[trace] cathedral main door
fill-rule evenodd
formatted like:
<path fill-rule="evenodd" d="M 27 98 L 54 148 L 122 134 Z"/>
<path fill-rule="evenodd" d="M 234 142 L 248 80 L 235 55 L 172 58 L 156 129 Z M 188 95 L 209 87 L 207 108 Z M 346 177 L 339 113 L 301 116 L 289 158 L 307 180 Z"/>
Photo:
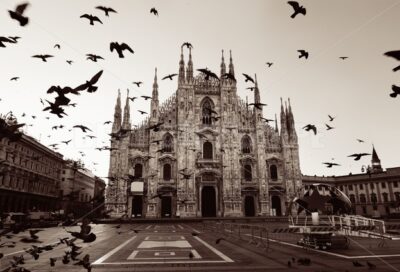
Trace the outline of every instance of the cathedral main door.
<path fill-rule="evenodd" d="M 244 207 L 245 212 L 245 216 L 246 216 L 250 217 L 255 216 L 255 208 L 254 197 L 252 196 L 245 196 Z"/>
<path fill-rule="evenodd" d="M 204 186 L 202 190 L 201 200 L 202 216 L 203 217 L 216 217 L 216 208 L 217 210 L 216 203 L 216 195 L 215 188 L 212 186 Z"/>
<path fill-rule="evenodd" d="M 279 196 L 278 196 L 275 195 L 271 197 L 272 207 L 272 209 L 275 209 L 275 214 L 276 216 L 280 216 L 282 215 L 281 206 L 281 200 Z"/>
<path fill-rule="evenodd" d="M 169 196 L 164 196 L 162 197 L 161 198 L 161 217 L 171 217 L 172 215 L 172 198 Z"/>
<path fill-rule="evenodd" d="M 134 195 L 132 201 L 132 214 L 135 218 L 138 217 L 142 217 L 143 200 L 143 196 L 141 195 Z"/>

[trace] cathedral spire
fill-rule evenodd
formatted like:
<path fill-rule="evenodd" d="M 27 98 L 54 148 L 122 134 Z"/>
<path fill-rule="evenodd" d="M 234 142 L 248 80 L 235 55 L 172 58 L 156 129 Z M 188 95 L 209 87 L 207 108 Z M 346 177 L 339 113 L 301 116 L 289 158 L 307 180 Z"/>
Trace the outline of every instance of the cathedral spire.
<path fill-rule="evenodd" d="M 152 95 L 151 106 L 151 114 L 150 118 L 151 122 L 158 122 L 159 101 L 158 96 L 158 92 L 157 73 L 157 68 L 155 68 L 155 74 L 154 78 Z"/>
<path fill-rule="evenodd" d="M 123 121 L 122 125 L 123 129 L 130 129 L 131 127 L 130 118 L 130 114 L 129 97 L 129 89 L 127 89 L 127 93 L 126 102 L 124 109 L 124 114 Z"/>
<path fill-rule="evenodd" d="M 290 100 L 290 98 L 288 98 L 288 112 L 287 119 L 288 129 L 291 141 L 293 142 L 297 142 L 297 134 L 295 128 L 294 116 L 293 115 Z"/>
<path fill-rule="evenodd" d="M 258 87 L 257 79 L 257 75 L 255 73 L 255 82 L 254 97 L 254 103 L 260 103 L 260 93 Z"/>
<path fill-rule="evenodd" d="M 233 63 L 232 58 L 232 54 L 230 49 L 230 57 L 229 70 L 229 74 L 233 75 L 234 76 L 235 76 Z"/>
<path fill-rule="evenodd" d="M 286 115 L 285 110 L 283 106 L 283 102 L 281 97 L 281 111 L 280 115 L 281 131 L 281 135 L 282 139 L 288 140 L 287 139 L 287 130 Z"/>
<path fill-rule="evenodd" d="M 114 114 L 114 119 L 113 123 L 112 132 L 114 133 L 119 131 L 121 127 L 121 94 L 119 88 L 118 90 L 118 95 L 115 107 Z"/>
<path fill-rule="evenodd" d="M 189 47 L 189 55 L 188 66 L 186 72 L 186 78 L 188 82 L 191 82 L 193 79 L 193 65 L 191 51 L 191 47 Z"/>
<path fill-rule="evenodd" d="M 183 53 L 183 48 L 181 45 L 181 58 L 179 64 L 179 70 L 178 83 L 183 83 L 185 80 L 185 67 Z"/>
<path fill-rule="evenodd" d="M 157 68 L 155 68 L 155 73 L 153 85 L 152 98 L 153 101 L 156 100 L 158 101 L 158 90 L 157 75 Z"/>
<path fill-rule="evenodd" d="M 226 74 L 226 66 L 224 60 L 224 50 L 222 50 L 222 55 L 220 69 L 221 67 L 220 72 L 220 78 L 222 79 L 224 74 Z"/>
<path fill-rule="evenodd" d="M 276 112 L 275 114 L 275 132 L 278 132 L 278 125 Z"/>

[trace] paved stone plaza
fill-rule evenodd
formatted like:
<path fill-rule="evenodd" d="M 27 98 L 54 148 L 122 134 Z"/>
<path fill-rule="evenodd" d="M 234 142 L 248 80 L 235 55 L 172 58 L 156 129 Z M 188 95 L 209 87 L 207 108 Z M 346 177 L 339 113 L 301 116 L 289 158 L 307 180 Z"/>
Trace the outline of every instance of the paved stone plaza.
<path fill-rule="evenodd" d="M 301 234 L 279 233 L 270 233 L 263 246 L 251 242 L 252 236 L 250 229 L 241 233 L 241 239 L 221 233 L 209 227 L 215 223 L 210 222 L 205 225 L 201 223 L 162 223 L 124 224 L 119 227 L 115 224 L 103 225 L 92 225 L 97 237 L 96 241 L 89 243 L 75 243 L 82 248 L 82 256 L 89 253 L 93 271 L 267 271 L 285 271 L 289 270 L 310 271 L 349 271 L 367 269 L 366 260 L 376 265 L 376 271 L 398 271 L 400 267 L 400 241 L 386 240 L 382 247 L 382 240 L 367 238 L 352 239 L 349 250 L 323 251 L 302 248 L 296 244 Z M 11 257 L 25 253 L 25 263 L 24 267 L 33 271 L 87 271 L 80 266 L 73 265 L 74 261 L 66 265 L 61 262 L 62 256 L 67 249 L 65 245 L 61 245 L 50 251 L 44 251 L 37 260 L 30 259 L 24 251 L 32 244 L 17 243 L 16 247 L 1 249 L 4 256 L 1 260 L 1 269 L 8 267 Z M 58 227 L 45 230 L 39 233 L 41 245 L 57 242 L 59 238 L 70 237 L 63 228 Z M 249 223 L 271 229 L 279 227 L 285 227 L 283 223 Z M 296 264 L 299 258 L 311 258 L 311 265 L 307 266 Z M 2 236 L 2 241 L 14 241 L 25 236 L 24 232 L 9 239 Z M 50 267 L 49 257 L 57 258 L 55 266 Z M 353 267 L 352 261 L 357 261 L 365 266 L 360 268 Z M 80 227 L 69 227 L 68 230 L 78 230 Z M 223 238 L 220 242 L 216 243 L 217 238 Z M 288 261 L 292 263 L 288 268 Z M 257 234 L 253 234 L 257 239 Z"/>

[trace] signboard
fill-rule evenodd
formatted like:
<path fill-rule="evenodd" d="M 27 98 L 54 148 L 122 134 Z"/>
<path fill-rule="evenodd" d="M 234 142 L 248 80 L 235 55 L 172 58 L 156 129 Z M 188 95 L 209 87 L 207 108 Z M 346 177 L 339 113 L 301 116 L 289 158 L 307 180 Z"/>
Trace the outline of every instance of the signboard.
<path fill-rule="evenodd" d="M 142 193 L 143 195 L 144 187 L 144 183 L 142 182 L 138 182 L 136 181 L 131 183 L 131 192 L 134 193 Z"/>

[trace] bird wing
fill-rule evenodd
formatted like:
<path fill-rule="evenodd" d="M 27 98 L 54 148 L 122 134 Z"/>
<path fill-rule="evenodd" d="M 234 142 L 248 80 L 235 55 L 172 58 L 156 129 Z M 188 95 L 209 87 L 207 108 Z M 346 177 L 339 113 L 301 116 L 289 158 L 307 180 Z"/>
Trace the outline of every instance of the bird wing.
<path fill-rule="evenodd" d="M 122 43 L 120 46 L 121 49 L 124 50 L 128 50 L 129 52 L 134 53 L 134 51 L 130 48 L 132 47 L 128 47 L 130 46 L 125 43 Z"/>
<path fill-rule="evenodd" d="M 29 4 L 30 3 L 23 3 L 25 4 L 18 5 L 16 8 L 15 12 L 20 14 L 22 15 Z"/>
<path fill-rule="evenodd" d="M 103 72 L 103 70 L 100 71 L 92 77 L 93 78 L 89 81 L 91 85 L 92 83 L 92 85 L 96 83 L 97 83 L 97 82 L 101 76 Z"/>
<path fill-rule="evenodd" d="M 396 93 L 400 93 L 400 87 L 395 85 L 392 85 L 392 90 Z"/>
<path fill-rule="evenodd" d="M 171 75 L 168 75 L 164 77 L 161 79 L 163 80 L 171 77 Z"/>
<path fill-rule="evenodd" d="M 110 45 L 110 50 L 112 53 L 114 49 L 117 49 L 118 44 L 115 42 L 111 42 Z"/>
<path fill-rule="evenodd" d="M 0 37 L 0 42 L 5 42 L 16 43 L 14 41 L 8 38 L 4 37 Z"/>
<path fill-rule="evenodd" d="M 397 60 L 400 60 L 400 50 L 397 50 L 393 51 L 389 51 L 383 54 L 386 56 L 394 58 Z"/>
<path fill-rule="evenodd" d="M 91 16 L 88 14 L 83 14 L 85 15 L 81 15 L 80 18 L 86 18 L 90 20 L 91 20 Z"/>
<path fill-rule="evenodd" d="M 300 6 L 298 2 L 294 1 L 288 1 L 287 3 L 291 6 L 292 6 L 294 10 L 297 10 Z"/>
<path fill-rule="evenodd" d="M 102 24 L 103 24 L 101 20 L 96 16 L 91 17 L 93 18 L 93 21 L 97 21 L 101 23 Z"/>

